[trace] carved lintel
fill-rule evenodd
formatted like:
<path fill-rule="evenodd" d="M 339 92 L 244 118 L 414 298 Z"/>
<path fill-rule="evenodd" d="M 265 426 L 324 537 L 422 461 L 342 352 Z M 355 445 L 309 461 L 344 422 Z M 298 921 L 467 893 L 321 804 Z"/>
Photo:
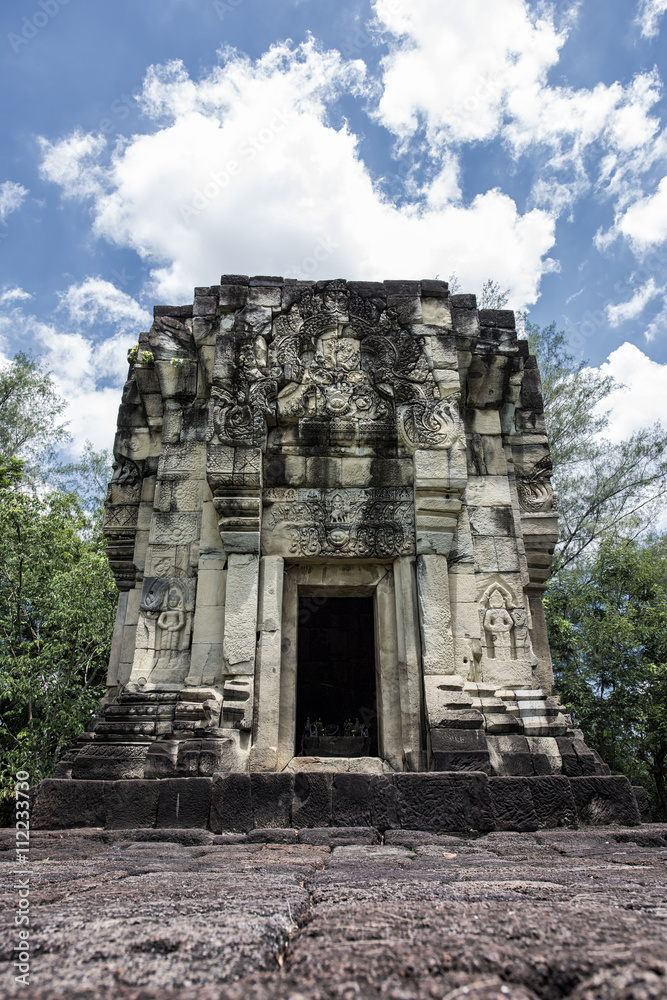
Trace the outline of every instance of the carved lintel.
<path fill-rule="evenodd" d="M 285 544 L 291 554 L 306 556 L 364 557 L 383 558 L 414 554 L 414 513 L 413 492 L 411 488 L 354 489 L 289 489 L 266 491 L 264 522 L 268 544 L 276 543 L 281 550 Z"/>

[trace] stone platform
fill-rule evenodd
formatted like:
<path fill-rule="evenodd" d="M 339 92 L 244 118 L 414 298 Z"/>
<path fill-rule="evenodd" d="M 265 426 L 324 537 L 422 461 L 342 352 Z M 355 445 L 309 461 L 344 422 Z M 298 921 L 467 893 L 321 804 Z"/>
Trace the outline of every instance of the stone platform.
<path fill-rule="evenodd" d="M 268 843 L 234 843 L 205 830 L 65 830 L 31 833 L 32 958 L 30 988 L 14 986 L 14 830 L 0 831 L 0 928 L 0 995 L 54 1000 L 259 1000 L 663 1000 L 667 993 L 666 825 L 638 828 L 601 828 L 520 834 L 495 832 L 478 837 L 445 836 L 416 831 L 388 831 L 380 845 L 351 834 L 338 847 Z"/>
<path fill-rule="evenodd" d="M 369 774 L 345 772 L 219 773 L 209 777 L 103 781 L 47 779 L 33 790 L 32 827 L 38 829 L 93 827 L 112 829 L 189 828 L 244 835 L 256 830 L 276 829 L 285 831 L 285 838 L 296 842 L 300 831 L 334 828 L 368 828 L 380 835 L 393 830 L 424 830 L 434 832 L 536 831 L 540 829 L 607 824 L 634 826 L 649 818 L 643 788 L 635 791 L 624 776 L 597 775 L 574 777 L 547 775 L 528 777 L 490 777 L 483 772 L 452 772 Z"/>

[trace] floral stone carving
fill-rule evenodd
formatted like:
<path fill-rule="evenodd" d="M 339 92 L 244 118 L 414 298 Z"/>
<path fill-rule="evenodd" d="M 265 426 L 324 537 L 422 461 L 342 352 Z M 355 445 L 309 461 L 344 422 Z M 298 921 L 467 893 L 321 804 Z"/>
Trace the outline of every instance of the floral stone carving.
<path fill-rule="evenodd" d="M 305 556 L 326 555 L 340 557 L 388 557 L 413 554 L 414 550 L 414 506 L 411 488 L 375 489 L 269 490 L 266 494 L 263 527 L 269 539 L 274 534 L 279 537 L 286 534 L 289 540 L 289 552 Z"/>

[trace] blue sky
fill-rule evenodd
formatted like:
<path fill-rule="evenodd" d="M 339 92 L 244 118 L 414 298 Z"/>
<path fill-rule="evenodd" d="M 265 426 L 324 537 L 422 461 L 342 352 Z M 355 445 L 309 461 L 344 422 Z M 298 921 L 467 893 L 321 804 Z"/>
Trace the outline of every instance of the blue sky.
<path fill-rule="evenodd" d="M 0 11 L 2 149 L 0 161 L 0 350 L 5 359 L 24 349 L 43 361 L 69 401 L 74 454 L 87 436 L 98 447 L 111 445 L 127 350 L 150 321 L 152 304 L 190 302 L 194 285 L 215 283 L 223 272 L 380 279 L 457 276 L 462 291 L 478 291 L 489 276 L 510 291 L 510 307 L 529 310 L 531 321 L 563 327 L 574 353 L 622 380 L 611 428 L 616 437 L 660 418 L 667 389 L 667 46 L 667 0 L 587 0 L 542 4 L 513 0 L 362 0 L 332 3 L 306 0 L 13 0 Z"/>

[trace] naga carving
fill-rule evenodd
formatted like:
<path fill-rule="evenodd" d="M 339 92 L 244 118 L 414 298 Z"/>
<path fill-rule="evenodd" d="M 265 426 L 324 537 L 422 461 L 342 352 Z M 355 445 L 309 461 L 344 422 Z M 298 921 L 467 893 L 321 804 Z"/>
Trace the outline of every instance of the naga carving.
<path fill-rule="evenodd" d="M 452 398 L 442 400 L 420 400 L 399 409 L 398 424 L 400 438 L 409 449 L 449 449 L 456 445 L 465 443 L 464 429 L 459 416 L 458 403 Z"/>
<path fill-rule="evenodd" d="M 557 510 L 557 501 L 550 480 L 552 469 L 552 464 L 548 454 L 536 463 L 530 471 L 526 472 L 517 469 L 516 475 L 519 504 L 523 510 L 529 513 L 539 513 Z"/>

